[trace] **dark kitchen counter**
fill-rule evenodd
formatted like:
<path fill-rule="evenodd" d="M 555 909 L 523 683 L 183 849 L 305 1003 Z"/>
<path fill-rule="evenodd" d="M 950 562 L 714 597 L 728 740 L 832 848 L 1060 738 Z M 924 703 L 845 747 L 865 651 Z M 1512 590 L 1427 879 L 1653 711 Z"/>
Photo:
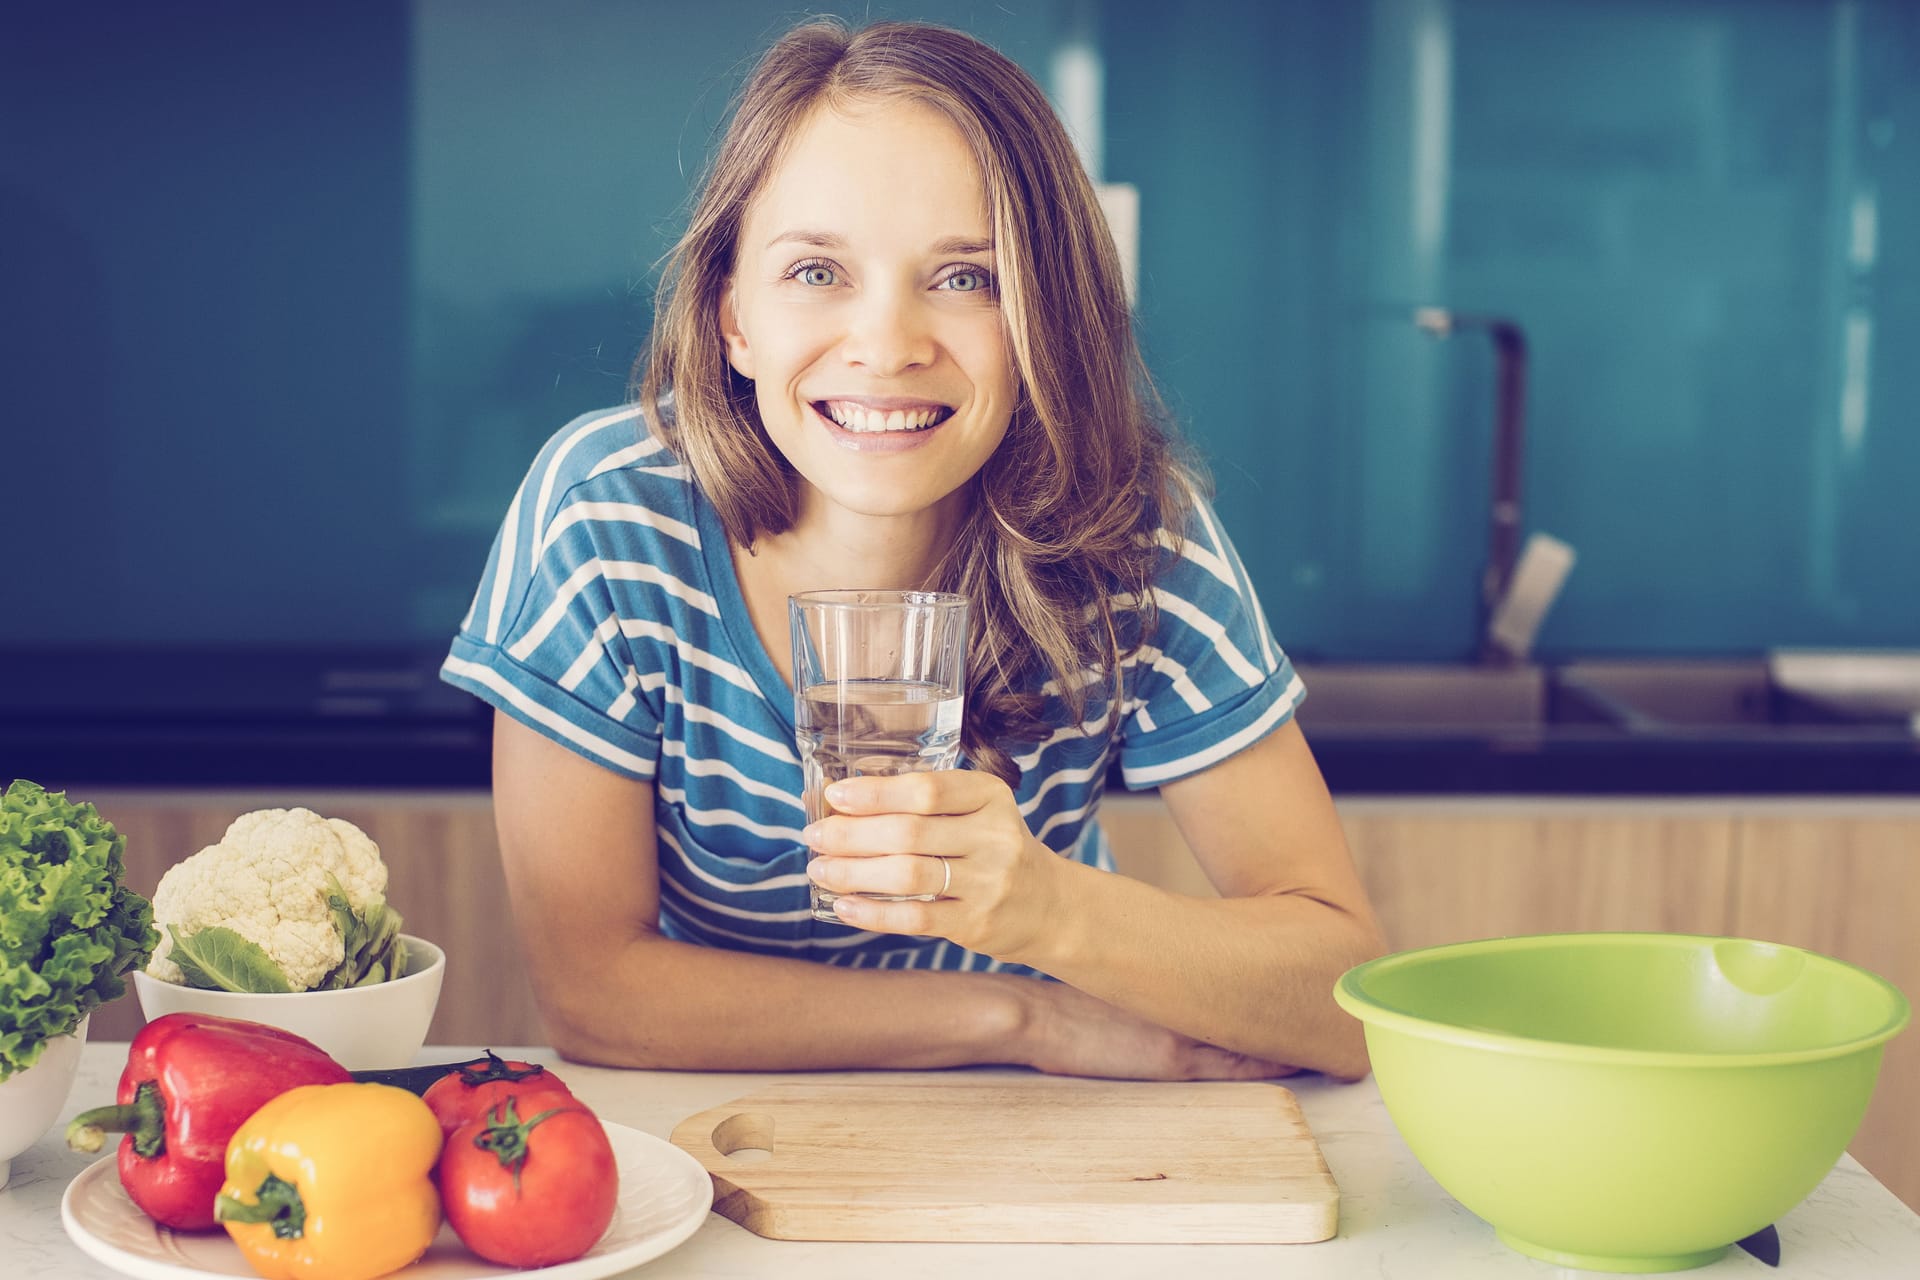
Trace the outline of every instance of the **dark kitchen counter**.
<path fill-rule="evenodd" d="M 492 711 L 436 680 L 432 661 L 391 654 L 339 655 L 26 655 L 0 652 L 0 783 L 20 775 L 57 789 L 99 786 L 215 789 L 252 786 L 399 789 L 487 788 Z M 1803 716 L 1713 717 L 1676 721 L 1599 714 L 1548 683 L 1496 676 L 1468 693 L 1469 711 L 1443 707 L 1420 686 L 1397 689 L 1389 669 L 1307 669 L 1309 697 L 1301 718 L 1332 790 L 1341 795 L 1436 794 L 1696 795 L 1707 794 L 1920 795 L 1920 740 L 1910 723 L 1840 721 Z M 1351 697 L 1354 689 L 1379 692 L 1387 714 Z M 1516 688 L 1523 696 L 1508 706 L 1501 699 Z"/>

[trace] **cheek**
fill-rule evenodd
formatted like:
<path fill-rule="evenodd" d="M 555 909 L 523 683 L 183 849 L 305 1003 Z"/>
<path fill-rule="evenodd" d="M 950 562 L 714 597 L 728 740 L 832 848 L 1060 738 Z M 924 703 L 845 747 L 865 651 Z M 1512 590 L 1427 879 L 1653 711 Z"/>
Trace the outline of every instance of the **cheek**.
<path fill-rule="evenodd" d="M 978 392 L 1009 408 L 1017 396 L 1018 376 L 1013 355 L 1000 325 L 996 322 L 957 336 L 949 344 L 949 349 Z"/>
<path fill-rule="evenodd" d="M 801 313 L 781 316 L 775 323 L 763 326 L 756 349 L 756 357 L 760 367 L 762 386 L 781 396 L 791 390 L 791 383 L 809 371 L 833 349 L 833 338 L 816 319 Z"/>

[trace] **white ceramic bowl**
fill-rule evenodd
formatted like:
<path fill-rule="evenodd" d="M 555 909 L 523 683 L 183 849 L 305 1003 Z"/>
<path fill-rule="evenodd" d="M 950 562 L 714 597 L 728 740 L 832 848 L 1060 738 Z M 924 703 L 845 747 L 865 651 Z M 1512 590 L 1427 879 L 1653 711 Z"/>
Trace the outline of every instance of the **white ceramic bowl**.
<path fill-rule="evenodd" d="M 329 991 L 269 994 L 249 994 L 195 988 L 164 982 L 137 970 L 132 979 L 143 1014 L 150 1021 L 169 1013 L 192 1012 L 253 1021 L 281 1028 L 313 1042 L 349 1070 L 382 1070 L 410 1066 L 424 1042 L 437 1004 L 445 969 L 445 953 L 433 944 L 403 933 L 407 954 L 406 972 L 398 978 L 368 986 Z"/>
<path fill-rule="evenodd" d="M 73 1032 L 49 1041 L 33 1067 L 13 1074 L 0 1084 L 0 1189 L 5 1187 L 10 1176 L 12 1160 L 40 1140 L 57 1119 L 65 1105 L 77 1073 L 89 1019 L 84 1017 Z"/>

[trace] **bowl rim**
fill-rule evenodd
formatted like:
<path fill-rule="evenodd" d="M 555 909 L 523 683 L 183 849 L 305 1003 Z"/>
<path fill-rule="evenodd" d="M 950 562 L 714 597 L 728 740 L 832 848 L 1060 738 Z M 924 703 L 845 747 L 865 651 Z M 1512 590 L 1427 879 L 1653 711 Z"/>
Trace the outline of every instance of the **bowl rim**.
<path fill-rule="evenodd" d="M 214 988 L 193 987 L 154 977 L 142 967 L 130 971 L 137 990 L 147 987 L 193 992 L 198 997 L 233 1001 L 267 998 L 279 999 L 294 996 L 313 998 L 338 998 L 371 991 L 389 989 L 430 979 L 444 971 L 446 960 L 445 949 L 426 939 L 403 932 L 398 936 L 409 949 L 409 973 L 368 987 L 296 992 L 235 992 Z M 411 968 L 411 958 L 417 949 L 432 953 L 431 961 L 419 969 Z"/>
<path fill-rule="evenodd" d="M 1866 968 L 1822 953 L 1786 944 L 1733 936 L 1663 932 L 1599 931 L 1575 933 L 1521 935 L 1462 941 L 1391 953 L 1352 967 L 1337 980 L 1333 993 L 1337 1004 L 1369 1027 L 1376 1025 L 1423 1039 L 1469 1048 L 1570 1062 L 1715 1069 L 1796 1064 L 1841 1057 L 1886 1043 L 1908 1025 L 1912 1011 L 1907 998 L 1892 982 Z M 1727 1052 L 1638 1049 L 1529 1036 L 1436 1019 L 1387 1003 L 1364 987 L 1370 977 L 1415 963 L 1448 955 L 1534 950 L 1571 944 L 1586 946 L 1644 946 L 1650 943 L 1690 945 L 1731 943 L 1764 946 L 1804 956 L 1807 962 L 1855 972 L 1892 999 L 1891 1014 L 1878 1028 L 1846 1040 L 1800 1049 L 1751 1052 Z"/>

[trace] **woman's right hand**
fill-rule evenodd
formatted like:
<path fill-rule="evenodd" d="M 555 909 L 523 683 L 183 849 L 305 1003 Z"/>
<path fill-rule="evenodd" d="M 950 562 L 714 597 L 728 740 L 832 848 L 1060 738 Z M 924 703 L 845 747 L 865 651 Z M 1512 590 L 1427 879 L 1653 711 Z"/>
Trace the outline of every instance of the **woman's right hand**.
<path fill-rule="evenodd" d="M 1051 1074 L 1142 1080 L 1259 1080 L 1298 1073 L 1297 1067 L 1256 1058 L 1202 1042 L 1138 1017 L 1065 983 L 1019 978 L 1026 1007 L 1021 1063 Z"/>

